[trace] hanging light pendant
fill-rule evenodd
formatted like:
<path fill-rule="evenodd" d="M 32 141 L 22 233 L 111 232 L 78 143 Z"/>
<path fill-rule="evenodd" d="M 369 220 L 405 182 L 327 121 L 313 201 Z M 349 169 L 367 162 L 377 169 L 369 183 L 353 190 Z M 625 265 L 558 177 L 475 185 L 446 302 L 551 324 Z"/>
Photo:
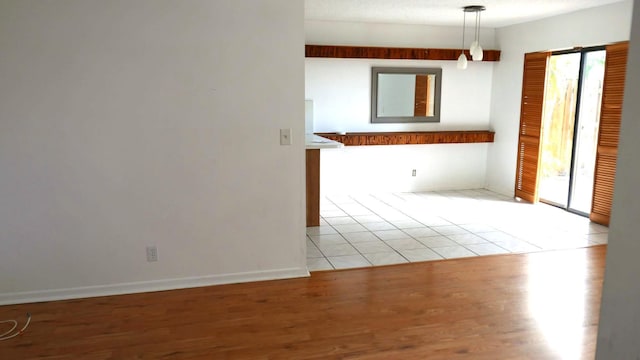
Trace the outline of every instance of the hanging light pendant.
<path fill-rule="evenodd" d="M 473 61 L 481 61 L 483 58 L 483 50 L 479 42 L 480 40 L 480 34 L 481 12 L 487 9 L 483 6 L 479 5 L 474 5 L 472 6 L 467 6 L 463 8 L 464 12 L 471 12 L 475 13 L 475 33 L 474 40 L 470 47 L 470 53 Z"/>
<path fill-rule="evenodd" d="M 457 68 L 463 70 L 467 68 L 468 62 L 466 56 L 464 52 L 464 41 L 466 25 L 466 9 L 464 13 L 463 11 L 463 19 L 462 40 L 462 45 L 461 47 L 462 51 L 457 61 Z"/>

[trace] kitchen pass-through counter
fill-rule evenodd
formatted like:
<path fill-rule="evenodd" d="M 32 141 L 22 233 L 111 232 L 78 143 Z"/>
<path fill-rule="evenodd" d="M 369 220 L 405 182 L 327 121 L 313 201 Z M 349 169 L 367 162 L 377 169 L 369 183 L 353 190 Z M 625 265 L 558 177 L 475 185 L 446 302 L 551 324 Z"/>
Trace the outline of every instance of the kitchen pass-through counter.
<path fill-rule="evenodd" d="M 312 134 L 305 134 L 305 146 L 307 150 L 319 149 L 332 148 L 340 148 L 344 146 L 344 144 L 340 142 L 336 141 L 320 136 Z"/>
<path fill-rule="evenodd" d="M 308 133 L 305 137 L 306 159 L 306 222 L 307 226 L 320 226 L 320 149 L 340 148 L 344 146 L 342 143 L 319 136 Z"/>

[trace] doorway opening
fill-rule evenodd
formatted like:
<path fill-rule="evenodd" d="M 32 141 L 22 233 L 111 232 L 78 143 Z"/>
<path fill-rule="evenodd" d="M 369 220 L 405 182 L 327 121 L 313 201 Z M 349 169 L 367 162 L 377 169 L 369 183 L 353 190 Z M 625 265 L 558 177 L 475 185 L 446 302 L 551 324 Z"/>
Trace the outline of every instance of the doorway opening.
<path fill-rule="evenodd" d="M 548 66 L 541 134 L 541 149 L 539 195 L 540 201 L 563 208 L 567 210 L 587 216 L 591 210 L 597 145 L 597 139 L 600 117 L 606 53 L 603 47 L 553 53 L 550 57 Z"/>

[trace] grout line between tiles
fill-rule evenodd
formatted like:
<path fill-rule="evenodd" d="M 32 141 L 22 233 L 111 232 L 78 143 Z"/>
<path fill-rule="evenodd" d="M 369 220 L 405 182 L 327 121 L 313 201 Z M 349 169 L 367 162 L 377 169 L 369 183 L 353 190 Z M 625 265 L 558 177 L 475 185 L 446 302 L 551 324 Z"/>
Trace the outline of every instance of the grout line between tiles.
<path fill-rule="evenodd" d="M 364 228 L 364 232 L 372 234 L 375 238 L 391 248 L 393 252 L 399 255 L 408 262 L 413 262 L 390 245 L 373 231 L 368 229 L 363 223 L 355 219 L 356 215 L 352 215 L 344 209 L 346 205 L 358 205 L 392 226 L 393 230 L 402 231 L 408 238 L 418 241 L 428 249 L 440 255 L 433 247 L 427 246 L 389 220 L 379 212 L 381 208 L 385 210 L 396 212 L 409 219 L 408 221 L 414 221 L 433 231 L 431 226 L 425 224 L 414 217 L 404 209 L 397 206 L 427 202 L 426 197 L 435 196 L 440 197 L 448 203 L 459 201 L 473 200 L 481 206 L 490 205 L 494 202 L 509 204 L 513 203 L 512 199 L 492 192 L 486 189 L 471 189 L 459 191 L 444 191 L 409 193 L 385 193 L 385 195 L 368 194 L 356 197 L 352 195 L 345 195 L 353 201 L 341 205 L 335 202 L 329 197 L 323 198 L 351 219 L 353 224 L 358 224 Z M 523 251 L 527 253 L 545 249 L 518 236 L 517 233 L 513 233 L 510 228 L 494 222 L 476 222 L 490 227 L 536 249 L 535 251 Z M 328 227 L 332 229 L 354 248 L 358 254 L 366 260 L 371 266 L 375 266 L 352 242 L 345 237 L 345 233 L 340 232 L 336 227 L 321 217 Z M 544 219 L 551 216 L 545 213 L 546 208 L 538 208 L 536 209 L 525 209 L 529 212 Z M 524 253 L 512 251 L 491 240 L 484 238 L 487 244 L 491 244 L 509 253 Z M 485 256 L 474 251 L 467 246 L 472 244 L 461 244 L 451 239 L 456 245 L 469 251 L 477 256 Z M 439 214 L 435 213 L 432 215 L 459 227 L 467 223 L 453 222 Z M 570 231 L 570 227 L 557 227 L 555 222 L 551 230 L 561 232 Z M 333 269 L 336 269 L 322 250 L 313 243 Z M 469 233 L 481 237 L 483 231 L 474 232 L 464 229 Z M 598 233 L 607 234 L 609 229 L 599 229 Z M 588 246 L 599 245 L 588 239 Z M 594 232 L 580 235 L 585 238 Z M 576 226 L 585 226 L 576 220 Z M 447 235 L 435 232 L 448 239 Z M 593 223 L 588 224 L 589 232 Z M 574 216 L 563 215 L 570 219 Z M 407 196 L 399 196 L 403 194 Z"/>

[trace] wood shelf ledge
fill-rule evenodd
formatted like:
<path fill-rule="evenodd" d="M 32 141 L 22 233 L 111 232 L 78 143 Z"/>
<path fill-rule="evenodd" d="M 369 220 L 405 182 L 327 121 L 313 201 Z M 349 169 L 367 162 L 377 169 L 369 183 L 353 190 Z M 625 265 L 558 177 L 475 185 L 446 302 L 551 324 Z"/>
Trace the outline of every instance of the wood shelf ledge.
<path fill-rule="evenodd" d="M 318 45 L 309 44 L 305 46 L 305 57 L 310 58 L 357 58 L 380 59 L 430 60 L 457 60 L 462 50 L 463 49 L 444 49 L 422 48 L 375 47 L 353 46 Z M 500 50 L 483 50 L 483 61 L 500 61 Z M 468 58 L 472 58 L 468 50 L 464 50 Z"/>
<path fill-rule="evenodd" d="M 346 146 L 388 145 L 430 144 L 479 143 L 493 143 L 495 132 L 484 130 L 473 131 L 440 131 L 418 132 L 359 132 L 342 134 L 334 133 L 317 133 L 315 134 L 342 143 Z"/>

